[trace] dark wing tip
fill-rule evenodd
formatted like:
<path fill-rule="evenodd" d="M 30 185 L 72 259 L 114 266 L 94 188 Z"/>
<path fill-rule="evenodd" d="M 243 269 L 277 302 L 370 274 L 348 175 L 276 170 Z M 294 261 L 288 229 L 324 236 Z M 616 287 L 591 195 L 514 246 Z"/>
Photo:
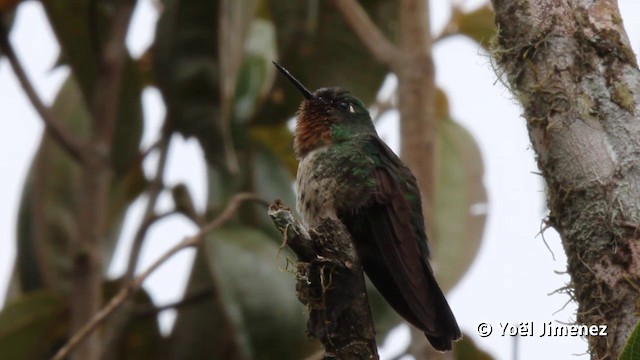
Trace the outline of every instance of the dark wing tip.
<path fill-rule="evenodd" d="M 425 334 L 425 335 L 430 343 L 434 349 L 441 352 L 450 351 L 452 350 L 452 339 L 451 339 L 447 337 L 434 337 L 426 333 Z"/>

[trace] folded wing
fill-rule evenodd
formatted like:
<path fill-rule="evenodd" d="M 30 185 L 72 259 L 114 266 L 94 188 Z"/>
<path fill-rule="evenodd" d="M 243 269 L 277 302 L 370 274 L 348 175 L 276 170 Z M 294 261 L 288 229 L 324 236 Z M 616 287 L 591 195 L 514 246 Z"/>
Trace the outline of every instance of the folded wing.
<path fill-rule="evenodd" d="M 372 204 L 354 215 L 357 219 L 349 219 L 345 224 L 359 224 L 352 227 L 354 237 L 365 271 L 372 282 L 394 309 L 409 322 L 424 332 L 435 349 L 443 351 L 451 349 L 451 341 L 460 338 L 460 331 L 450 308 L 434 277 L 428 261 L 429 253 L 425 231 L 419 192 L 415 178 L 410 171 L 382 141 L 376 138 L 371 145 L 377 148 L 371 153 L 378 157 L 374 172 L 377 188 L 374 192 Z"/>

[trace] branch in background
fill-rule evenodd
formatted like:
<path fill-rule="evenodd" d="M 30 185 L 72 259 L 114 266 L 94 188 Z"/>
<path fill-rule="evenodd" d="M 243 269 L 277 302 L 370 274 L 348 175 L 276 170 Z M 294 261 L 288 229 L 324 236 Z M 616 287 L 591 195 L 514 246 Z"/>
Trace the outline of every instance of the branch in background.
<path fill-rule="evenodd" d="M 389 98 L 384 100 L 378 100 L 370 107 L 370 111 L 372 119 L 375 125 L 379 121 L 386 112 L 397 108 L 394 101 L 393 96 Z"/>
<path fill-rule="evenodd" d="M 47 131 L 51 136 L 70 156 L 70 157 L 78 162 L 82 162 L 83 158 L 83 145 L 80 139 L 75 136 L 52 112 L 41 100 L 29 80 L 19 60 L 9 39 L 8 32 L 3 22 L 0 20 L 0 48 L 8 59 L 11 66 L 18 80 L 25 92 L 28 98 L 44 122 Z"/>
<path fill-rule="evenodd" d="M 103 279 L 101 259 L 101 252 L 105 234 L 105 222 L 108 206 L 109 189 L 113 174 L 110 158 L 113 146 L 113 135 L 119 106 L 118 105 L 124 65 L 127 58 L 125 39 L 136 0 L 116 0 L 109 33 L 99 58 L 93 94 L 90 100 L 91 128 L 91 135 L 87 150 L 89 157 L 82 165 L 80 177 L 81 181 L 78 211 L 78 239 L 74 249 L 70 303 L 71 309 L 70 334 L 77 333 L 100 312 L 102 305 L 102 285 Z M 87 332 L 88 337 L 71 356 L 73 360 L 98 360 L 104 348 L 98 333 Z"/>
<path fill-rule="evenodd" d="M 180 309 L 197 303 L 204 300 L 210 299 L 213 294 L 215 293 L 212 287 L 192 291 L 184 296 L 183 298 L 178 301 L 167 304 L 160 306 L 147 305 L 135 309 L 135 315 L 144 317 L 149 316 L 154 316 L 163 311 L 173 309 Z"/>
<path fill-rule="evenodd" d="M 164 174 L 166 166 L 171 138 L 171 134 L 165 121 L 160 138 L 152 147 L 159 150 L 159 156 L 154 177 L 148 185 L 147 192 L 148 197 L 146 207 L 142 219 L 134 236 L 126 270 L 123 277 L 125 288 L 133 280 L 139 261 L 141 251 L 149 228 L 159 220 L 166 217 L 178 213 L 175 210 L 159 215 L 155 213 L 155 210 L 158 198 L 162 191 L 164 186 Z M 115 353 L 109 350 L 117 347 L 125 328 L 133 313 L 133 298 L 129 298 L 120 308 L 120 311 L 116 312 L 105 329 L 103 340 L 104 345 L 103 350 L 103 359 L 108 359 Z"/>
<path fill-rule="evenodd" d="M 167 161 L 169 148 L 171 137 L 171 133 L 167 130 L 165 125 L 163 129 L 161 137 L 158 143 L 159 157 L 154 178 L 149 184 L 147 191 L 148 198 L 147 203 L 141 224 L 139 226 L 135 236 L 133 242 L 126 271 L 124 277 L 125 281 L 130 281 L 133 277 L 139 260 L 139 256 L 149 227 L 156 221 L 155 207 L 159 196 L 163 189 L 164 183 L 163 179 Z"/>
<path fill-rule="evenodd" d="M 333 0 L 332 2 L 341 14 L 347 23 L 373 56 L 380 62 L 386 65 L 390 66 L 395 62 L 397 62 L 398 50 L 386 37 L 379 28 L 375 25 L 366 12 L 358 2 L 354 0 Z"/>
<path fill-rule="evenodd" d="M 298 255 L 296 288 L 298 299 L 309 309 L 308 333 L 321 341 L 325 350 L 322 359 L 354 360 L 359 359 L 378 359 L 373 320 L 368 302 L 361 263 L 351 238 L 345 227 L 339 220 L 325 219 L 309 233 L 296 221 L 288 208 L 281 201 L 277 201 L 269 207 L 269 214 L 279 230 L 285 238 L 285 243 Z"/>
<path fill-rule="evenodd" d="M 91 334 L 95 330 L 116 310 L 129 298 L 135 294 L 141 287 L 146 278 L 177 253 L 188 248 L 197 247 L 201 245 L 206 235 L 222 225 L 232 217 L 243 202 L 250 201 L 266 204 L 263 200 L 250 193 L 240 193 L 233 196 L 227 207 L 216 219 L 202 227 L 198 233 L 185 239 L 171 248 L 162 255 L 143 272 L 130 281 L 110 300 L 108 304 L 97 313 L 56 353 L 52 360 L 63 360 Z"/>
<path fill-rule="evenodd" d="M 91 103 L 91 110 L 95 140 L 110 149 L 112 143 L 118 108 L 118 102 L 123 71 L 127 56 L 127 50 L 125 42 L 127 32 L 136 0 L 115 0 L 116 6 L 108 39 L 99 52 L 100 57 L 94 94 Z"/>
<path fill-rule="evenodd" d="M 432 43 L 430 28 L 428 0 L 399 0 L 398 27 L 398 46 L 391 44 L 355 0 L 334 0 L 333 3 L 338 9 L 347 23 L 375 58 L 384 64 L 389 65 L 398 78 L 398 108 L 400 115 L 401 158 L 413 172 L 420 186 L 424 217 L 427 223 L 433 223 L 432 202 L 434 189 L 435 149 L 435 97 L 434 68 L 431 49 Z M 412 327 L 412 345 L 418 350 L 426 346 L 427 340 Z M 423 359 L 426 354 L 414 352 L 413 354 L 419 360 Z M 437 246 L 437 241 L 432 234 L 427 234 L 432 241 L 433 246 Z M 433 228 L 427 225 L 427 229 Z"/>
<path fill-rule="evenodd" d="M 404 60 L 393 69 L 398 78 L 398 105 L 400 117 L 401 158 L 413 172 L 420 186 L 423 214 L 426 224 L 434 224 L 433 208 L 435 173 L 435 153 L 436 123 L 435 100 L 436 94 L 434 65 L 432 55 L 432 43 L 428 0 L 401 0 L 399 4 L 398 25 L 399 50 Z M 430 359 L 429 354 L 424 349 L 431 348 L 423 334 L 414 327 L 410 327 L 412 338 L 410 353 L 418 360 Z M 438 248 L 438 240 L 432 232 L 433 227 L 426 225 L 427 234 L 432 249 Z"/>

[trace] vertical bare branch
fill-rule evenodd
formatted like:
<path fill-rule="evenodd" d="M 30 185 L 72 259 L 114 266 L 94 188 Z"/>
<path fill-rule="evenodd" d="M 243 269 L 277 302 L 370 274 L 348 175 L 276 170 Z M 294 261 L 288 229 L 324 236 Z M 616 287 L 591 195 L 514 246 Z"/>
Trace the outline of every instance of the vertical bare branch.
<path fill-rule="evenodd" d="M 73 285 L 71 297 L 71 333 L 77 332 L 100 310 L 102 295 L 102 280 L 101 246 L 105 233 L 105 221 L 109 188 L 112 176 L 110 156 L 117 113 L 121 80 L 127 52 L 125 38 L 136 0 L 118 0 L 116 4 L 110 32 L 103 49 L 99 62 L 96 85 L 90 109 L 92 120 L 91 141 L 87 150 L 90 156 L 83 164 L 81 174 L 80 204 L 78 209 L 79 237 L 73 264 Z M 91 332 L 86 340 L 80 344 L 76 352 L 71 355 L 74 360 L 91 360 L 98 359 L 101 353 L 101 343 L 98 333 Z"/>
<path fill-rule="evenodd" d="M 167 126 L 165 126 L 158 145 L 159 153 L 159 157 L 155 175 L 153 179 L 149 184 L 147 191 L 148 198 L 142 221 L 137 230 L 133 243 L 124 277 L 125 281 L 129 281 L 133 278 L 135 273 L 146 234 L 149 227 L 154 220 L 155 214 L 155 209 L 158 198 L 164 186 L 164 173 L 166 166 L 171 136 Z"/>
<path fill-rule="evenodd" d="M 422 199 L 426 222 L 431 223 L 430 209 L 433 190 L 435 123 L 435 97 L 434 68 L 431 49 L 431 40 L 428 4 L 428 0 L 400 0 L 399 24 L 399 48 L 402 55 L 401 60 L 395 63 L 393 69 L 398 77 L 398 101 L 401 118 L 401 154 L 403 159 L 412 170 L 417 179 L 422 191 Z"/>
<path fill-rule="evenodd" d="M 436 117 L 435 116 L 435 79 L 432 55 L 432 39 L 430 31 L 429 10 L 429 0 L 400 0 L 398 27 L 399 43 L 395 46 L 389 42 L 357 3 L 351 0 L 335 0 L 334 4 L 339 10 L 348 24 L 377 60 L 389 65 L 398 78 L 398 107 L 401 119 L 400 125 L 401 153 L 402 158 L 411 169 L 416 177 L 421 189 L 424 217 L 428 225 L 432 220 L 432 203 L 434 187 Z M 414 348 L 419 350 L 412 353 L 420 359 L 426 356 L 424 349 L 430 348 L 424 336 L 413 328 Z M 428 236 L 433 244 L 437 246 L 436 240 L 433 236 Z"/>
<path fill-rule="evenodd" d="M 118 102 L 123 71 L 127 56 L 127 51 L 125 42 L 127 32 L 136 0 L 117 0 L 109 36 L 100 53 L 98 71 L 94 94 L 91 104 L 91 111 L 93 122 L 93 130 L 94 140 L 100 143 L 107 149 L 111 148 L 118 109 Z"/>
<path fill-rule="evenodd" d="M 421 187 L 426 221 L 430 222 L 430 202 L 433 185 L 435 122 L 435 97 L 434 68 L 431 50 L 432 39 L 430 33 L 428 0 L 401 0 L 398 23 L 399 45 L 393 45 L 373 22 L 362 7 L 355 0 L 334 0 L 333 3 L 340 12 L 344 19 L 372 55 L 379 61 L 390 66 L 398 78 L 398 106 L 401 117 L 401 153 L 403 159 L 415 174 Z"/>
<path fill-rule="evenodd" d="M 398 78 L 398 107 L 400 114 L 401 157 L 412 170 L 420 186 L 424 217 L 427 224 L 433 223 L 432 204 L 434 185 L 436 117 L 435 118 L 435 78 L 432 54 L 432 39 L 430 29 L 428 0 L 401 0 L 398 23 L 399 50 L 402 55 L 399 61 L 395 63 L 393 69 Z M 411 327 L 412 333 L 411 353 L 419 360 L 426 359 L 428 355 L 426 349 L 431 349 L 423 335 L 415 329 Z M 432 247 L 437 247 L 437 239 L 432 234 L 428 234 Z M 427 232 L 432 227 L 426 226 Z"/>

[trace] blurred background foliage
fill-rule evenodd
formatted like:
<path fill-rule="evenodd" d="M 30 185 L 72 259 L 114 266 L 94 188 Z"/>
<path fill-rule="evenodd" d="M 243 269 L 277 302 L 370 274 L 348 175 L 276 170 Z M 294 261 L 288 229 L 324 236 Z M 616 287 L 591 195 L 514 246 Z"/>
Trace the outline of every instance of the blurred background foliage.
<path fill-rule="evenodd" d="M 167 108 L 163 136 L 196 137 L 208 165 L 208 206 L 205 214 L 194 214 L 188 188 L 174 188 L 175 208 L 200 224 L 215 217 L 235 193 L 249 191 L 270 202 L 278 197 L 293 207 L 295 200 L 293 185 L 297 163 L 292 150 L 293 136 L 289 125 L 302 98 L 283 77 L 278 77 L 270 61 L 277 60 L 311 89 L 335 85 L 344 86 L 376 110 L 375 119 L 395 109 L 395 98 L 380 98 L 378 92 L 389 71 L 373 59 L 328 1 L 228 0 L 162 0 L 156 9 L 161 12 L 152 46 L 139 59 L 127 59 L 121 85 L 112 158 L 113 175 L 107 214 L 108 235 L 103 238 L 104 289 L 106 301 L 122 283 L 121 279 L 106 279 L 106 271 L 116 246 L 126 211 L 136 198 L 150 189 L 151 183 L 141 168 L 148 154 L 159 149 L 141 149 L 140 140 L 145 127 L 140 98 L 144 87 L 158 87 Z M 135 295 L 134 312 L 106 358 L 136 359 L 302 359 L 318 351 L 318 343 L 305 337 L 306 312 L 295 296 L 294 278 L 285 261 L 293 255 L 281 247 L 282 240 L 261 206 L 244 204 L 233 220 L 209 235 L 203 246 L 198 249 L 175 325 L 169 334 L 161 334 L 156 317 L 160 311 L 144 291 Z M 25 183 L 19 215 L 16 264 L 5 307 L 0 313 L 0 359 L 47 359 L 68 338 L 70 270 L 77 233 L 79 167 L 44 133 Z M 476 141 L 449 114 L 446 93 L 439 91 L 437 99 L 437 133 L 433 235 L 439 239 L 433 256 L 438 279 L 445 292 L 455 286 L 473 261 L 482 238 L 486 212 L 476 209 L 486 205 L 482 161 Z M 61 50 L 57 65 L 72 69 L 51 108 L 77 135 L 86 135 L 90 122 L 89 103 L 94 89 L 97 55 L 114 12 L 110 2 L 51 0 L 42 2 Z M 435 41 L 444 41 L 448 36 L 465 35 L 485 47 L 494 30 L 492 10 L 488 5 L 467 13 L 455 7 L 449 23 Z M 397 2 L 393 0 L 364 0 L 360 2 L 374 22 L 391 39 L 396 38 Z M 370 298 L 380 339 L 401 322 L 371 286 Z M 456 344 L 456 359 L 490 358 L 466 339 Z M 3 26 L 10 28 L 12 13 L 19 8 L 18 1 L 0 0 Z"/>

